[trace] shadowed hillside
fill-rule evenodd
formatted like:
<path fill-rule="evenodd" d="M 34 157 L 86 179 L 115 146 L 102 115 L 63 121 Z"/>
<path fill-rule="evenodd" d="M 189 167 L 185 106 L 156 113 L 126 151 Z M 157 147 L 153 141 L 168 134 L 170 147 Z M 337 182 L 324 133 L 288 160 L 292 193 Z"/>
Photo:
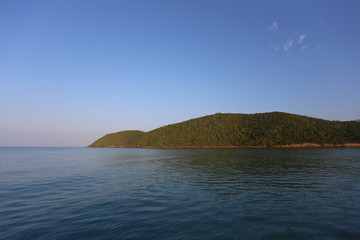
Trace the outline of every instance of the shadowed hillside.
<path fill-rule="evenodd" d="M 345 122 L 337 121 L 331 121 L 286 113 L 276 112 L 270 113 L 246 114 L 216 114 L 193 119 L 179 123 L 165 126 L 148 132 L 134 131 L 124 131 L 106 135 L 89 146 L 92 147 L 170 147 L 202 147 L 206 146 L 213 147 L 238 146 L 246 147 L 255 146 L 263 146 L 270 147 L 282 145 L 287 145 L 308 143 L 331 144 L 360 143 L 360 123 L 355 121 L 349 121 Z"/>

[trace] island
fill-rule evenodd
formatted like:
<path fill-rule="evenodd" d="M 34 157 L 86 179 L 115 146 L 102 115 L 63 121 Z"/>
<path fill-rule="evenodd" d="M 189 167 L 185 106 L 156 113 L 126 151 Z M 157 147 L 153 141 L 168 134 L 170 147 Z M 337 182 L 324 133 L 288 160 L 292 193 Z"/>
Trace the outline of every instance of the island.
<path fill-rule="evenodd" d="M 87 147 L 150 148 L 269 148 L 318 147 L 360 147 L 360 121 L 333 121 L 281 112 L 270 112 L 268 113 L 245 114 L 227 113 L 219 113 L 189 120 L 182 122 L 168 125 L 146 132 L 135 130 L 129 130 L 112 133 L 105 135 Z"/>

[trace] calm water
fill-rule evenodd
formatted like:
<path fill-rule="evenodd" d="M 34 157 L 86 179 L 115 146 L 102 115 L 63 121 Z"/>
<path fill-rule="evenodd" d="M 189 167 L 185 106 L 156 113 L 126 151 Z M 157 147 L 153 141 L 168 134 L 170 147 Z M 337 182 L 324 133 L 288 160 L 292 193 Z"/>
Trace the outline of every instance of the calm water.
<path fill-rule="evenodd" d="M 190 150 L 126 149 L 46 148 L 0 148 L 0 238 L 5 239 L 360 239 L 360 149 L 194 149 Z"/>

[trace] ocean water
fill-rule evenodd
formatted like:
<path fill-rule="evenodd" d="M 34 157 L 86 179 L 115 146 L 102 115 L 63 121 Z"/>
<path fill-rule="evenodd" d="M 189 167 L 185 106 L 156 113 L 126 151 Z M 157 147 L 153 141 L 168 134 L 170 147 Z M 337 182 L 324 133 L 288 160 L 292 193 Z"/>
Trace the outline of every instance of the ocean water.
<path fill-rule="evenodd" d="M 97 149 L 87 148 L 0 148 L 0 239 L 277 239 L 360 239 L 360 149 L 196 149 Z"/>

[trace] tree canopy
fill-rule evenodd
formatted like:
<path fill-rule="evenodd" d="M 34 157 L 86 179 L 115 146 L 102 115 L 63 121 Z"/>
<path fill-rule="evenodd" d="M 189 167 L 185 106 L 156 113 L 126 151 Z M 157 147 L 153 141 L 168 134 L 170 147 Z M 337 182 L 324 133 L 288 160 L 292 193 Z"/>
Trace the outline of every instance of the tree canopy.
<path fill-rule="evenodd" d="M 134 131 L 123 131 L 106 135 L 93 143 L 89 147 L 175 147 L 188 146 L 186 147 L 207 146 L 219 147 L 228 146 L 241 146 L 245 147 L 256 146 L 263 146 L 270 147 L 274 146 L 307 143 L 330 144 L 360 143 L 360 122 L 354 121 L 331 121 L 293 114 L 278 112 L 272 112 L 270 113 L 244 114 L 223 114 L 219 113 L 165 126 L 148 132 Z"/>

